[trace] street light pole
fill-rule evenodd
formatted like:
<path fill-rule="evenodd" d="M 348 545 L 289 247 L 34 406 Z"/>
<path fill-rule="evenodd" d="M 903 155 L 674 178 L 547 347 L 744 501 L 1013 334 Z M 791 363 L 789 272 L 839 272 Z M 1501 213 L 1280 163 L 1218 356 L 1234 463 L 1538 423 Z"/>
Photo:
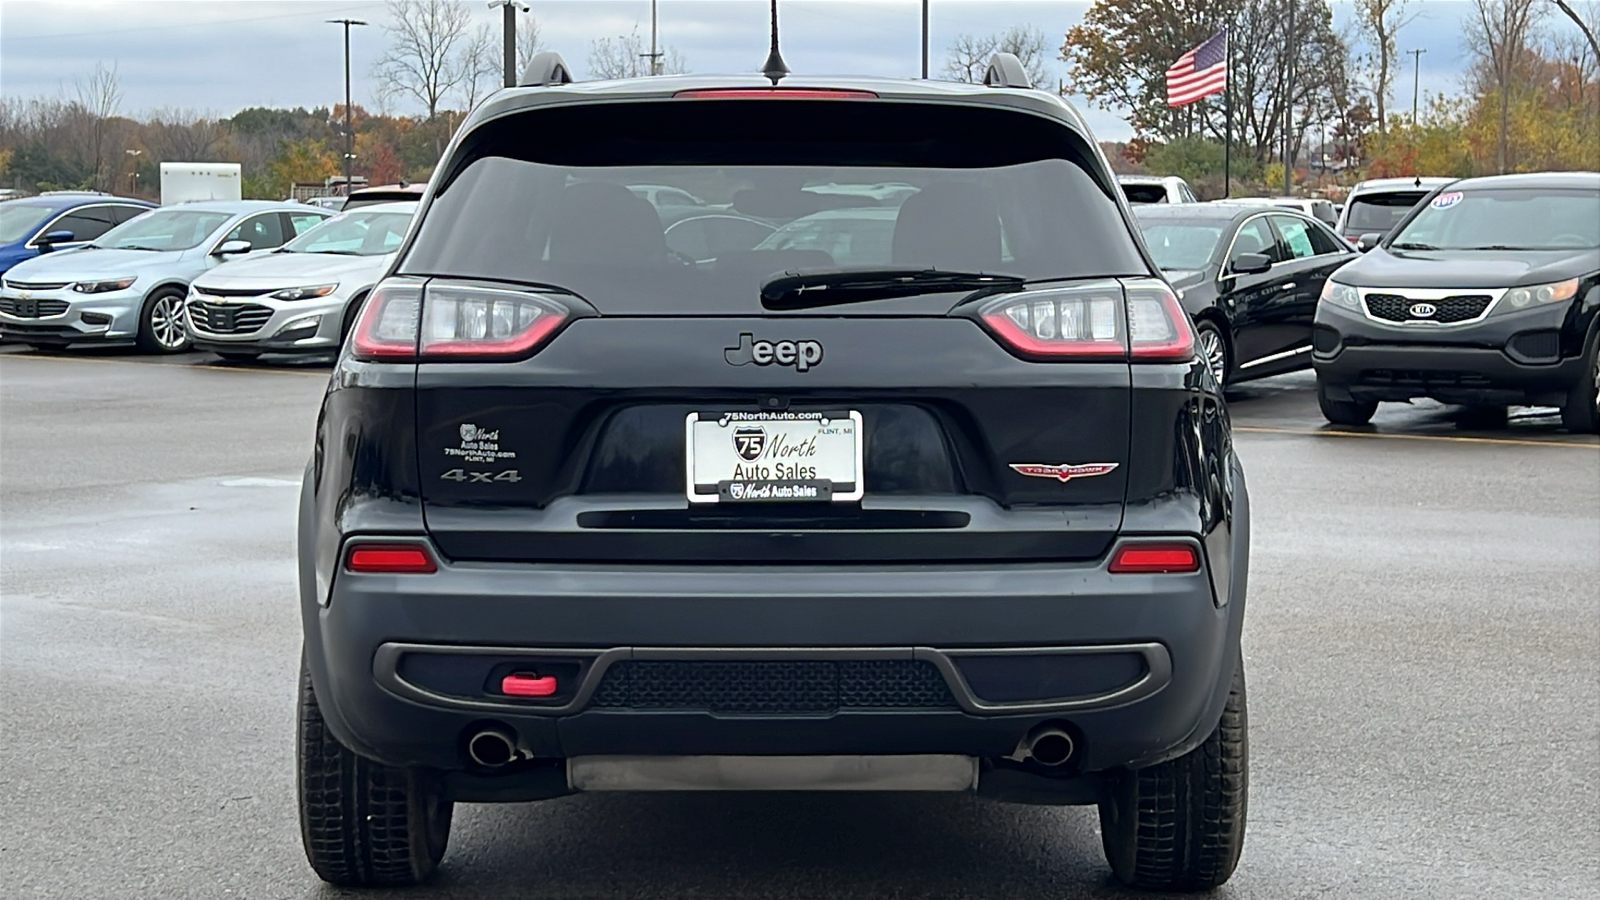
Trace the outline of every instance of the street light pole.
<path fill-rule="evenodd" d="M 503 86 L 509 88 L 514 87 L 518 84 L 516 49 L 516 11 L 528 12 L 528 7 L 514 0 L 493 0 L 487 4 L 491 8 L 498 6 L 503 8 Z"/>
<path fill-rule="evenodd" d="M 137 177 L 138 179 L 137 159 L 143 152 L 137 149 L 128 149 L 124 152 L 132 158 L 132 170 L 130 174 L 130 194 L 137 197 Z"/>
<path fill-rule="evenodd" d="M 331 24 L 342 24 L 344 33 L 345 121 L 344 125 L 345 139 L 345 148 L 343 156 L 344 192 L 347 197 L 351 189 L 353 153 L 353 141 L 350 60 L 350 27 L 367 25 L 364 21 L 346 18 L 326 21 Z"/>
<path fill-rule="evenodd" d="M 929 0 L 922 0 L 922 34 L 921 57 L 921 78 L 925 80 L 929 78 L 930 46 L 930 19 Z"/>
<path fill-rule="evenodd" d="M 1414 57 L 1414 85 L 1412 119 L 1412 126 L 1416 128 L 1418 117 L 1418 105 L 1420 74 L 1420 56 L 1428 51 L 1423 48 L 1404 51 Z"/>

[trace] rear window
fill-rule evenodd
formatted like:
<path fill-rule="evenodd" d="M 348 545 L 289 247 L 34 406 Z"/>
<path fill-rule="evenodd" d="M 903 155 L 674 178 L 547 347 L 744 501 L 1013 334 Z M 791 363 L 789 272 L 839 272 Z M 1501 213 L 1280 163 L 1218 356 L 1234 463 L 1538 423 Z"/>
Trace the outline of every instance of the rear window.
<path fill-rule="evenodd" d="M 671 100 L 536 110 L 488 124 L 469 136 L 444 177 L 400 271 L 410 274 L 480 278 L 561 287 L 584 297 L 604 312 L 646 314 L 760 311 L 759 286 L 784 271 L 904 266 L 1017 274 L 1034 280 L 1147 274 L 1148 270 L 1110 194 L 1086 172 L 1088 150 L 1072 131 L 1047 119 L 1006 110 L 872 101 Z M 724 215 L 753 227 L 673 230 L 682 214 L 646 198 L 665 189 L 682 191 L 705 204 L 698 213 Z"/>
<path fill-rule="evenodd" d="M 1399 223 L 1405 216 L 1428 192 L 1424 191 L 1402 191 L 1367 194 L 1360 195 L 1349 203 L 1349 212 L 1344 230 L 1345 234 L 1356 235 L 1371 233 L 1386 233 Z"/>
<path fill-rule="evenodd" d="M 1143 204 L 1168 202 L 1168 194 L 1166 188 L 1161 185 L 1137 184 L 1122 184 L 1122 189 L 1129 203 Z"/>

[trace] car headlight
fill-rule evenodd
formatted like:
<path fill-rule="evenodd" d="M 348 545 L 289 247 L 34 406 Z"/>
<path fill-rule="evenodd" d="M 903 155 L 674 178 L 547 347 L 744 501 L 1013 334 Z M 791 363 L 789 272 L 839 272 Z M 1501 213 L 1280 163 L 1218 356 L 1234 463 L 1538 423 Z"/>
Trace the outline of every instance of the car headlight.
<path fill-rule="evenodd" d="M 1320 301 L 1353 310 L 1359 311 L 1361 307 L 1359 293 L 1355 287 L 1328 280 L 1324 282 Z"/>
<path fill-rule="evenodd" d="M 327 296 L 337 289 L 337 283 L 323 285 L 287 288 L 270 294 L 271 298 L 279 300 L 290 301 Z"/>
<path fill-rule="evenodd" d="M 1574 278 L 1563 281 L 1549 284 L 1518 287 L 1507 290 L 1496 312 L 1510 312 L 1567 301 L 1576 296 L 1579 280 Z"/>
<path fill-rule="evenodd" d="M 75 292 L 89 294 L 94 294 L 122 290 L 131 286 L 136 280 L 136 276 L 130 276 L 94 281 L 85 281 L 74 283 L 71 289 Z"/>

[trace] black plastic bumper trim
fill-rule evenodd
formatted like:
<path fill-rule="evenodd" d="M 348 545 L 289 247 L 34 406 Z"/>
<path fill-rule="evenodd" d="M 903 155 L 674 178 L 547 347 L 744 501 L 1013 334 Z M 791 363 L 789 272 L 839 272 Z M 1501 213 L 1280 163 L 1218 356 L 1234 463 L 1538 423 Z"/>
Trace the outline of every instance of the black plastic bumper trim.
<path fill-rule="evenodd" d="M 930 647 L 877 648 L 703 648 L 689 647 L 543 648 L 384 643 L 376 650 L 372 667 L 377 684 L 398 697 L 426 705 L 454 710 L 523 715 L 557 716 L 577 713 L 585 708 L 611 664 L 621 660 L 837 660 L 916 659 L 930 661 L 941 673 L 962 711 L 976 715 L 999 715 L 1067 712 L 1126 704 L 1148 697 L 1170 683 L 1173 668 L 1167 648 L 1158 642 L 1057 647 L 935 649 Z M 590 662 L 575 693 L 565 703 L 544 705 L 527 702 L 501 702 L 442 694 L 407 681 L 399 673 L 400 661 L 408 653 L 527 658 L 531 660 L 576 659 Z M 954 657 L 1011 655 L 1067 656 L 1136 653 L 1144 659 L 1145 671 L 1139 678 L 1116 689 L 1092 695 L 1009 702 L 986 702 L 975 695 L 955 664 Z"/>

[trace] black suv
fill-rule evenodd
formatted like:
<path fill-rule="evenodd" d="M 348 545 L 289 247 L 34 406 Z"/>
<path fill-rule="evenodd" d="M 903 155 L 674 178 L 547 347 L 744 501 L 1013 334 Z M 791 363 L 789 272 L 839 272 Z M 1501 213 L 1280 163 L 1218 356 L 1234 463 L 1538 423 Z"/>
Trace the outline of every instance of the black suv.
<path fill-rule="evenodd" d="M 1567 429 L 1585 434 L 1600 431 L 1600 173 L 1565 172 L 1494 176 L 1457 181 L 1436 189 L 1367 255 L 1336 272 L 1323 288 L 1313 327 L 1313 359 L 1322 411 L 1333 424 L 1365 425 L 1381 402 L 1426 397 L 1467 407 L 1466 423 L 1503 424 L 1508 404 L 1558 405 Z"/>
<path fill-rule="evenodd" d="M 1106 853 L 1116 877 L 1143 888 L 1204 890 L 1230 877 L 1244 841 L 1247 743 L 1240 639 L 1248 557 L 1248 501 L 1224 406 L 1183 311 L 1142 245 L 1111 172 L 1083 120 L 1055 94 L 1027 89 L 1013 60 L 997 59 L 988 87 L 903 80 L 667 77 L 571 85 L 555 64 L 472 112 L 445 154 L 391 275 L 374 290 L 330 380 L 301 500 L 300 557 L 305 643 L 299 719 L 299 792 L 305 851 L 319 876 L 341 885 L 404 884 L 428 877 L 444 854 L 454 802 L 530 801 L 584 790 L 959 790 L 1016 802 L 1099 805 Z M 672 252 L 641 185 L 670 185 L 745 216 L 798 224 L 780 248 L 738 230 L 700 259 Z"/>

